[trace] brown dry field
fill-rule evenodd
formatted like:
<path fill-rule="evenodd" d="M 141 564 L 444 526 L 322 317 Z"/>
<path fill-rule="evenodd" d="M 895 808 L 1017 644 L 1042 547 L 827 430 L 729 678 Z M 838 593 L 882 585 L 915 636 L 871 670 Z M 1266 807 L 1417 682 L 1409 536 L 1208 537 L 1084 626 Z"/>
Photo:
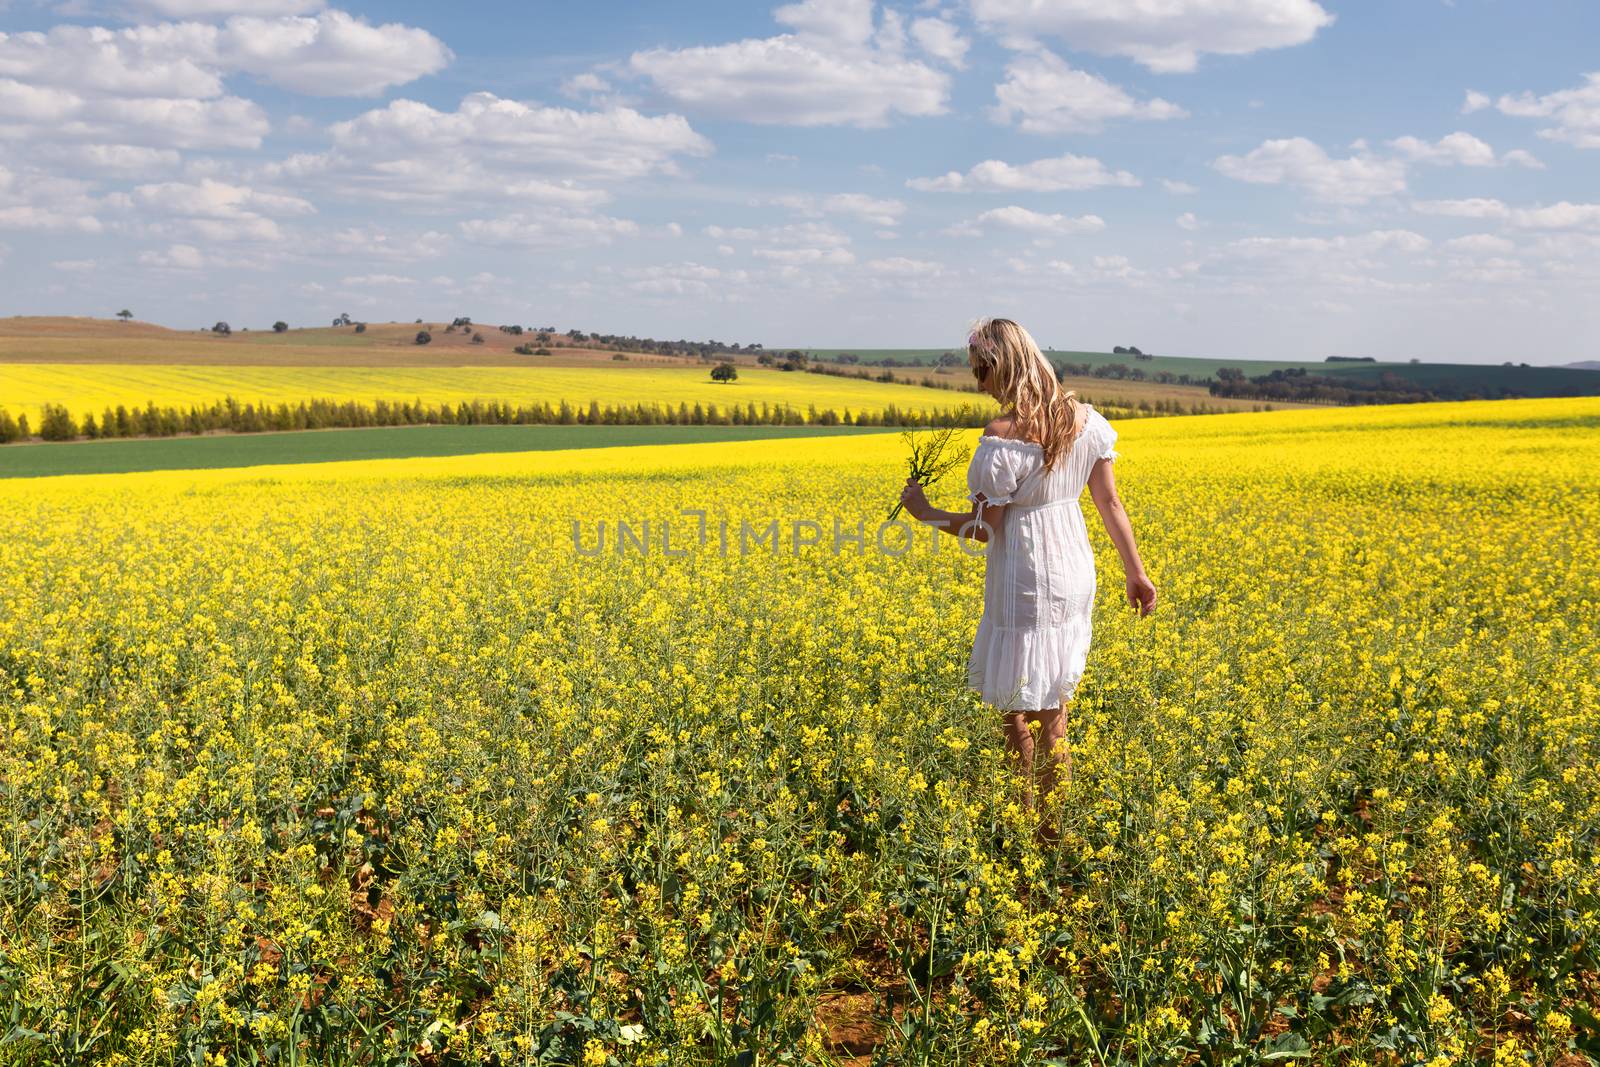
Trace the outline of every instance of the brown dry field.
<path fill-rule="evenodd" d="M 204 330 L 175 330 L 144 322 L 86 318 L 18 316 L 0 319 L 0 363 L 246 366 L 367 367 L 578 367 L 615 366 L 613 349 L 551 347 L 551 355 L 534 357 L 515 354 L 515 346 L 533 342 L 533 335 L 509 336 L 490 323 L 446 334 L 447 323 L 368 323 L 365 333 L 356 334 L 353 327 L 299 328 L 278 335 L 269 329 L 236 330 L 226 338 Z M 1258 402 L 1211 397 L 1204 387 L 1090 378 L 1068 378 L 1067 384 L 1085 398 L 1104 405 L 1130 407 L 1142 401 L 1174 400 L 1186 406 L 1207 405 L 1220 411 L 1253 410 Z M 927 378 L 964 386 L 971 380 L 964 368 L 945 370 L 896 368 L 896 380 L 919 385 Z M 629 352 L 626 361 L 635 366 L 684 366 L 698 363 L 694 357 L 662 356 Z M 433 336 L 430 345 L 416 345 L 413 338 L 423 328 Z M 734 363 L 753 363 L 754 357 L 740 355 Z M 482 343 L 471 342 L 474 330 L 484 338 Z M 1279 408 L 1306 405 L 1276 404 Z"/>

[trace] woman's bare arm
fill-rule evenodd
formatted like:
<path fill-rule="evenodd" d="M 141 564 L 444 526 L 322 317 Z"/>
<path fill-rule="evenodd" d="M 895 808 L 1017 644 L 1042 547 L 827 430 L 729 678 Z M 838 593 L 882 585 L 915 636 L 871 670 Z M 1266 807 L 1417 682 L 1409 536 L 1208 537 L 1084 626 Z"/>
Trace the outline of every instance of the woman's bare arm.
<path fill-rule="evenodd" d="M 1147 615 L 1155 606 L 1157 591 L 1145 571 L 1130 522 L 1117 491 L 1111 461 L 1103 459 L 1095 462 L 1088 481 L 1091 496 L 1102 519 L 1104 526 L 1118 553 L 1124 569 L 1129 603 L 1138 609 L 1141 616 Z"/>
<path fill-rule="evenodd" d="M 1005 505 L 975 504 L 964 512 L 954 512 L 934 508 L 927 500 L 921 486 L 909 478 L 900 498 L 907 512 L 917 519 L 954 536 L 964 536 L 979 542 L 988 542 L 990 530 L 998 529 L 1005 513 Z"/>

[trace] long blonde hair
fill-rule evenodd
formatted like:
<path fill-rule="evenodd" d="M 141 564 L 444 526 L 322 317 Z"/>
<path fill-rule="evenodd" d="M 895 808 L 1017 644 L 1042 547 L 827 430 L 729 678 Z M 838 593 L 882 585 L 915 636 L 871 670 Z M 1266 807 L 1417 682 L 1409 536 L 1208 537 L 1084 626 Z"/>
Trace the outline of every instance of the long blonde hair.
<path fill-rule="evenodd" d="M 972 326 L 968 340 L 969 358 L 986 369 L 1003 404 L 1008 405 L 1015 417 L 1017 436 L 1042 446 L 1045 469 L 1051 469 L 1058 458 L 1070 449 L 1085 420 L 1074 391 L 1064 389 L 1031 335 L 1015 321 L 1003 318 L 978 319 Z"/>

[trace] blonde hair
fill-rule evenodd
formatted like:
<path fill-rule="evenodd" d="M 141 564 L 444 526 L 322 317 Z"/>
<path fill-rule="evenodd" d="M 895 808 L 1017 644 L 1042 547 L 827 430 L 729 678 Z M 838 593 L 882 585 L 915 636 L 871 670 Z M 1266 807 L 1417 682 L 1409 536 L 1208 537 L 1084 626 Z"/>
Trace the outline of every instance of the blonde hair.
<path fill-rule="evenodd" d="M 1085 420 L 1075 393 L 1062 387 L 1051 364 L 1047 361 L 1031 335 L 1016 322 L 1001 317 L 975 320 L 968 337 L 968 357 L 987 369 L 995 391 L 1015 416 L 1017 436 L 1042 446 L 1045 469 L 1051 469 L 1058 458 L 1070 449 Z"/>

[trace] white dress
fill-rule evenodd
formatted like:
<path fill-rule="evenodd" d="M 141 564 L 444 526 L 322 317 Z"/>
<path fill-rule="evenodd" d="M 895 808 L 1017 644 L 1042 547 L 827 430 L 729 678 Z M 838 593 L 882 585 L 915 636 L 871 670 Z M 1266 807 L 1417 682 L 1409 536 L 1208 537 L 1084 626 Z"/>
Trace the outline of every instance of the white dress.
<path fill-rule="evenodd" d="M 969 500 L 1006 505 L 1000 529 L 991 533 L 986 552 L 985 601 L 969 663 L 969 684 L 991 705 L 1009 711 L 1052 709 L 1071 697 L 1083 673 L 1091 638 L 1091 618 L 1096 589 L 1095 562 L 1079 500 L 1096 460 L 1115 458 L 1116 430 L 1091 406 L 1082 406 L 1086 421 L 1068 453 L 1060 455 L 1051 471 L 1044 471 L 1042 447 L 1034 443 L 982 435 L 968 470 Z"/>

